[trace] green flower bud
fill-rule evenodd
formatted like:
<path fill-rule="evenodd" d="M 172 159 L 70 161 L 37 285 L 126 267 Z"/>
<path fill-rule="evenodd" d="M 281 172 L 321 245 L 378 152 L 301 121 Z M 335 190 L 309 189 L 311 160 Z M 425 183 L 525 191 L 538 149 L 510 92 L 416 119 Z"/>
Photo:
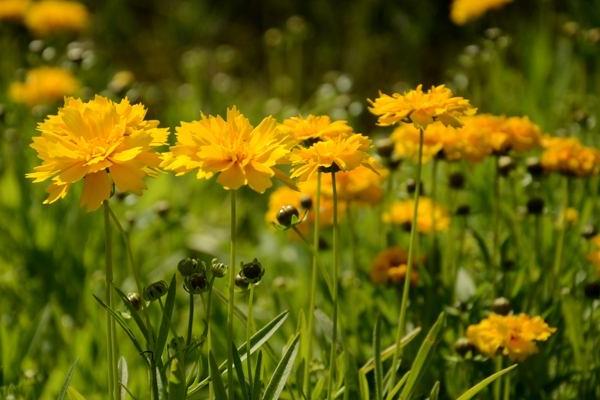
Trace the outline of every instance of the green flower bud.
<path fill-rule="evenodd" d="M 187 257 L 178 262 L 177 267 L 182 276 L 186 277 L 191 275 L 200 271 L 200 267 L 198 261 L 193 258 Z"/>
<path fill-rule="evenodd" d="M 249 282 L 246 277 L 245 277 L 238 273 L 235 278 L 235 285 L 240 288 L 243 289 L 247 289 L 249 285 Z"/>
<path fill-rule="evenodd" d="M 199 273 L 195 273 L 187 277 L 184 282 L 184 288 L 188 293 L 195 294 L 199 294 L 205 291 L 208 287 L 208 281 L 205 272 L 201 272 Z"/>
<path fill-rule="evenodd" d="M 294 216 L 299 219 L 299 213 L 295 206 L 290 205 L 282 206 L 278 212 L 276 217 L 279 224 L 287 228 L 291 227 L 294 221 Z"/>
<path fill-rule="evenodd" d="M 211 271 L 214 277 L 220 278 L 224 276 L 226 274 L 228 267 L 227 265 L 221 262 L 220 262 L 215 258 L 211 260 Z"/>
<path fill-rule="evenodd" d="M 142 308 L 142 299 L 138 292 L 132 292 L 127 295 L 127 299 L 134 309 L 138 311 Z"/>
<path fill-rule="evenodd" d="M 499 297 L 494 300 L 491 307 L 492 311 L 497 314 L 502 315 L 506 315 L 510 313 L 511 309 L 512 308 L 510 303 L 509 300 L 503 297 Z"/>
<path fill-rule="evenodd" d="M 313 205 L 313 203 L 312 198 L 308 195 L 303 195 L 300 200 L 300 204 L 303 209 L 307 210 L 311 210 Z"/>
<path fill-rule="evenodd" d="M 153 283 L 148 286 L 144 289 L 143 296 L 145 300 L 149 301 L 153 301 L 158 299 L 166 294 L 168 290 L 167 282 L 161 280 Z"/>
<path fill-rule="evenodd" d="M 259 282 L 264 274 L 265 270 L 261 263 L 256 258 L 251 262 L 246 264 L 242 263 L 241 272 L 240 270 L 240 275 L 247 279 L 248 282 L 254 284 Z"/>

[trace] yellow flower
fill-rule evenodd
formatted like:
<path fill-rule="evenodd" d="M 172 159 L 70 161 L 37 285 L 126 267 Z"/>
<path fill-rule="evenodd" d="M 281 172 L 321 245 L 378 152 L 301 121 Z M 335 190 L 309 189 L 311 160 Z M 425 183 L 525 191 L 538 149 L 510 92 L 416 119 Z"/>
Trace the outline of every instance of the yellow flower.
<path fill-rule="evenodd" d="M 501 129 L 507 133 L 510 149 L 519 152 L 527 151 L 535 148 L 540 145 L 542 137 L 539 127 L 526 117 L 509 117 L 504 119 Z"/>
<path fill-rule="evenodd" d="M 475 325 L 470 325 L 467 330 L 467 337 L 470 342 L 477 347 L 480 352 L 490 357 L 493 357 L 500 352 L 505 355 L 516 361 L 521 361 L 533 354 L 537 352 L 536 341 L 546 341 L 557 329 L 549 327 L 543 319 L 539 316 L 531 317 L 525 314 L 503 316 L 495 314 L 492 314 L 487 318 Z"/>
<path fill-rule="evenodd" d="M 219 116 L 203 116 L 199 121 L 183 122 L 177 129 L 177 142 L 164 157 L 162 165 L 165 169 L 175 171 L 178 176 L 194 170 L 198 179 L 207 179 L 219 173 L 217 182 L 227 189 L 237 189 L 246 184 L 254 190 L 261 193 L 272 185 L 271 179 L 278 171 L 274 168 L 285 161 L 290 149 L 286 144 L 287 138 L 277 130 L 277 122 L 271 117 L 264 118 L 256 128 L 233 106 L 227 112 L 227 120 Z"/>
<path fill-rule="evenodd" d="M 26 104 L 31 107 L 35 105 L 53 103 L 67 96 L 73 95 L 78 89 L 80 85 L 78 80 L 67 70 L 59 68 L 49 67 L 41 67 L 27 71 L 25 82 L 15 82 L 10 85 L 9 90 L 9 96 L 13 101 Z"/>
<path fill-rule="evenodd" d="M 326 140 L 317 142 L 308 148 L 300 147 L 294 150 L 291 156 L 293 168 L 291 177 L 304 181 L 311 179 L 319 170 L 325 172 L 350 171 L 362 165 L 371 168 L 372 160 L 367 152 L 371 145 L 370 139 L 360 134 L 339 136 Z"/>
<path fill-rule="evenodd" d="M 30 3 L 30 0 L 0 0 L 0 21 L 6 20 L 17 21 L 21 21 L 23 18 L 28 7 Z"/>
<path fill-rule="evenodd" d="M 557 172 L 571 176 L 591 176 L 600 173 L 600 150 L 582 145 L 577 138 L 547 137 L 542 140 L 542 144 L 545 149 L 540 160 L 543 168 L 547 171 Z"/>
<path fill-rule="evenodd" d="M 321 140 L 335 137 L 341 135 L 348 135 L 352 133 L 352 129 L 345 120 L 331 121 L 329 116 L 322 115 L 322 116 L 309 115 L 306 117 L 299 116 L 288 118 L 279 126 L 280 131 L 284 133 L 296 143 L 300 143 L 304 141 L 308 141 Z"/>
<path fill-rule="evenodd" d="M 442 85 L 431 87 L 427 92 L 423 92 L 421 84 L 415 89 L 402 94 L 395 93 L 391 96 L 381 93 L 377 100 L 368 100 L 371 107 L 369 108 L 372 113 L 378 116 L 378 125 L 387 126 L 403 122 L 412 122 L 417 128 L 423 128 L 436 121 L 440 121 L 443 125 L 460 126 L 460 118 L 467 115 L 473 115 L 476 111 L 465 98 L 454 96 L 451 90 Z"/>
<path fill-rule="evenodd" d="M 55 33 L 66 32 L 80 32 L 87 28 L 89 24 L 89 14 L 87 8 L 81 3 L 73 1 L 61 0 L 44 0 L 32 3 L 25 15 L 25 24 L 36 36 L 47 36 Z"/>
<path fill-rule="evenodd" d="M 404 281 L 406 274 L 407 253 L 398 247 L 391 247 L 380 252 L 375 258 L 371 267 L 370 276 L 373 283 L 380 284 L 394 284 L 396 285 Z M 419 276 L 417 271 L 413 270 L 411 274 L 411 284 L 415 286 L 418 282 Z"/>
<path fill-rule="evenodd" d="M 450 17 L 453 22 L 458 25 L 463 25 L 468 22 L 477 18 L 489 10 L 500 8 L 509 3 L 513 0 L 454 0 L 452 4 Z"/>
<path fill-rule="evenodd" d="M 475 135 L 478 143 L 487 151 L 492 151 L 497 154 L 505 153 L 511 150 L 519 152 L 527 151 L 535 148 L 540 145 L 542 136 L 539 127 L 526 117 L 512 117 L 498 116 L 487 114 L 481 114 L 463 119 L 464 126 L 462 132 L 470 132 Z"/>
<path fill-rule="evenodd" d="M 158 128 L 159 121 L 145 120 L 146 109 L 140 104 L 131 105 L 126 98 L 119 103 L 115 103 L 104 97 L 98 96 L 87 103 L 75 98 L 66 98 L 64 107 L 59 109 L 57 115 L 50 116 L 37 126 L 41 136 L 34 137 L 31 146 L 43 162 L 26 176 L 39 183 L 51 178 L 52 183 L 48 189 L 49 195 L 43 204 L 50 204 L 65 197 L 72 184 L 83 179 L 84 185 L 80 201 L 82 206 L 88 210 L 93 210 L 99 207 L 103 201 L 110 197 L 114 184 L 119 191 L 141 194 L 145 186 L 143 180 L 147 174 L 152 174 L 160 162 L 160 158 L 153 148 L 165 144 L 168 136 L 168 129 Z"/>
<path fill-rule="evenodd" d="M 430 199 L 422 196 L 419 201 L 419 206 L 417 214 L 417 231 L 421 233 L 429 233 L 435 231 L 444 231 L 448 229 L 450 222 L 450 218 L 446 210 L 441 206 L 435 203 Z M 383 215 L 383 221 L 397 225 L 401 225 L 408 229 L 411 227 L 414 207 L 414 202 L 411 198 L 410 200 L 396 201 L 392 204 L 388 212 Z"/>

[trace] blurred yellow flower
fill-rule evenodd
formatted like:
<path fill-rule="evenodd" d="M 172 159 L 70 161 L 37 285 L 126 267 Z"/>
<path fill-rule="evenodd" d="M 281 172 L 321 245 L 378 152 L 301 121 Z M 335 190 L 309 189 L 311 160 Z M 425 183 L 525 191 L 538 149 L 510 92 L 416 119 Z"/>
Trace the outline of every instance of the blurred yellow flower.
<path fill-rule="evenodd" d="M 352 134 L 350 135 L 337 136 L 327 140 L 317 142 L 308 148 L 302 147 L 296 148 L 291 155 L 291 159 L 293 167 L 291 178 L 297 178 L 301 181 L 309 180 L 315 175 L 317 171 L 327 172 L 350 171 L 362 165 L 371 168 L 372 159 L 367 152 L 371 145 L 370 139 L 360 134 Z"/>
<path fill-rule="evenodd" d="M 25 24 L 36 36 L 48 36 L 56 33 L 69 32 L 81 32 L 86 29 L 89 24 L 90 17 L 87 9 L 84 4 L 78 2 L 65 0 L 41 0 L 43 1 L 33 2 L 25 14 Z"/>
<path fill-rule="evenodd" d="M 336 178 L 337 194 L 340 201 L 347 203 L 370 204 L 376 204 L 383 198 L 383 190 L 382 186 L 388 171 L 377 165 L 372 160 L 373 167 L 360 166 L 350 171 L 343 171 L 336 174 Z M 332 196 L 331 174 L 327 174 L 322 177 L 323 180 L 322 191 L 325 197 Z"/>
<path fill-rule="evenodd" d="M 540 146 L 542 136 L 540 128 L 527 117 L 509 117 L 486 114 L 481 114 L 463 119 L 464 127 L 464 132 L 479 132 L 479 138 L 478 142 L 487 150 L 492 151 L 497 154 L 501 154 L 510 151 L 525 152 Z"/>
<path fill-rule="evenodd" d="M 63 107 L 59 109 L 57 114 L 50 116 L 43 122 L 38 125 L 39 136 L 33 138 L 31 146 L 43 162 L 26 176 L 39 183 L 51 178 L 52 183 L 48 189 L 49 195 L 43 204 L 50 204 L 65 197 L 72 184 L 83 179 L 84 185 L 80 201 L 82 206 L 88 210 L 97 209 L 103 201 L 109 198 L 113 190 L 113 183 L 119 191 L 141 194 L 145 186 L 143 180 L 146 175 L 153 174 L 160 162 L 160 158 L 153 148 L 166 144 L 169 131 L 165 128 L 158 128 L 159 121 L 145 120 L 146 109 L 141 104 L 131 105 L 126 98 L 118 103 L 97 95 L 92 101 L 84 102 L 79 99 L 67 98 Z"/>
<path fill-rule="evenodd" d="M 24 82 L 13 82 L 9 87 L 9 95 L 12 100 L 19 103 L 23 103 L 31 107 L 36 105 L 52 103 L 71 95 L 75 94 L 80 85 L 79 81 L 67 70 L 61 68 L 49 67 L 41 67 L 27 71 Z"/>
<path fill-rule="evenodd" d="M 446 210 L 442 206 L 435 203 L 429 198 L 422 196 L 419 200 L 419 206 L 417 214 L 417 231 L 421 233 L 429 233 L 435 231 L 444 231 L 448 229 L 450 222 L 450 218 Z M 414 202 L 411 198 L 410 200 L 396 201 L 392 204 L 388 212 L 384 213 L 383 218 L 384 222 L 390 223 L 403 226 L 407 229 L 411 227 L 414 207 Z"/>
<path fill-rule="evenodd" d="M 274 168 L 279 164 L 285 162 L 289 152 L 289 147 L 286 143 L 287 137 L 278 131 L 276 121 L 271 117 L 264 118 L 260 124 L 255 127 L 234 107 L 227 109 L 227 119 L 225 120 L 220 116 L 203 116 L 199 121 L 183 122 L 177 129 L 177 142 L 163 157 L 162 167 L 175 172 L 180 175 L 196 170 L 196 178 L 207 179 L 219 173 L 217 182 L 227 189 L 237 189 L 245 185 L 260 193 L 264 191 L 272 185 L 271 178 L 279 172 Z"/>
<path fill-rule="evenodd" d="M 504 118 L 501 128 L 508 136 L 510 150 L 521 152 L 525 152 L 540 146 L 542 137 L 541 132 L 538 126 L 532 122 L 527 116 L 523 117 L 510 117 Z"/>
<path fill-rule="evenodd" d="M 405 280 L 406 274 L 407 253 L 398 247 L 393 247 L 382 250 L 375 258 L 371 267 L 370 276 L 373 283 L 380 284 L 388 284 L 397 285 Z M 415 286 L 418 282 L 419 276 L 417 271 L 413 270 L 411 274 L 411 284 Z"/>
<path fill-rule="evenodd" d="M 577 138 L 551 137 L 545 137 L 542 141 L 544 151 L 540 159 L 542 166 L 546 171 L 557 172 L 570 176 L 591 176 L 600 173 L 600 150 L 582 145 Z"/>
<path fill-rule="evenodd" d="M 426 127 L 424 131 L 423 142 L 423 153 L 422 160 L 424 163 L 441 154 L 444 150 L 445 146 L 449 146 L 458 139 L 454 128 L 446 126 L 440 122 L 434 122 Z M 420 137 L 419 131 L 413 124 L 402 124 L 393 131 L 391 137 L 394 143 L 394 154 L 399 158 L 417 161 Z"/>
<path fill-rule="evenodd" d="M 26 11 L 30 4 L 30 0 L 0 0 L 0 21 L 10 20 L 11 21 L 22 21 Z"/>
<path fill-rule="evenodd" d="M 381 93 L 377 99 L 368 101 L 370 105 L 369 111 L 378 116 L 378 125 L 387 126 L 402 122 L 407 123 L 412 123 L 419 128 L 423 128 L 436 121 L 440 121 L 443 125 L 461 126 L 460 118 L 467 115 L 473 115 L 476 111 L 465 98 L 454 96 L 451 90 L 442 85 L 431 87 L 426 93 L 422 89 L 422 85 L 418 85 L 416 89 L 400 94 L 396 93 L 389 95 Z"/>
<path fill-rule="evenodd" d="M 489 10 L 500 8 L 509 3 L 513 0 L 454 0 L 451 7 L 450 17 L 453 22 L 458 25 L 463 25 L 468 22 L 477 18 Z"/>
<path fill-rule="evenodd" d="M 556 330 L 556 328 L 549 327 L 543 319 L 539 316 L 531 317 L 525 314 L 503 316 L 495 314 L 491 314 L 490 316 L 479 323 L 474 325 L 470 325 L 467 330 L 467 337 L 470 342 L 477 347 L 479 351 L 489 357 L 493 357 L 500 352 L 515 361 L 521 361 L 533 354 L 537 352 L 536 341 L 546 341 Z"/>
<path fill-rule="evenodd" d="M 345 120 L 332 121 L 330 117 L 323 115 L 319 116 L 309 115 L 306 117 L 299 116 L 288 118 L 279 126 L 280 130 L 296 143 L 300 143 L 306 141 L 313 141 L 331 138 L 341 135 L 348 135 L 352 133 L 352 129 Z"/>

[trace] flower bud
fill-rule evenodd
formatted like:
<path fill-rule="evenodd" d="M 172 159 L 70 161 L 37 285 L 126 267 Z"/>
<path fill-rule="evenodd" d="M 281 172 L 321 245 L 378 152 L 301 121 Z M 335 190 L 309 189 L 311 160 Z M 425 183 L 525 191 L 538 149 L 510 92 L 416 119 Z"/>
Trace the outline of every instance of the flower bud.
<path fill-rule="evenodd" d="M 196 259 L 187 257 L 179 261 L 177 268 L 181 275 L 185 277 L 189 276 L 200 271 L 199 263 Z"/>
<path fill-rule="evenodd" d="M 142 307 L 142 299 L 138 292 L 132 292 L 127 295 L 127 299 L 133 308 L 137 311 L 139 311 Z"/>
<path fill-rule="evenodd" d="M 388 159 L 392 156 L 394 149 L 394 143 L 392 139 L 388 138 L 382 138 L 375 141 L 375 148 L 378 155 L 384 159 Z"/>
<path fill-rule="evenodd" d="M 214 257 L 211 261 L 211 271 L 214 277 L 220 278 L 224 276 L 225 276 L 228 267 L 225 263 L 220 262 L 215 258 Z"/>
<path fill-rule="evenodd" d="M 464 175 L 460 172 L 455 172 L 451 174 L 450 174 L 448 179 L 448 183 L 450 188 L 456 190 L 460 190 L 464 188 L 465 183 L 465 179 Z"/>
<path fill-rule="evenodd" d="M 168 201 L 164 200 L 160 201 L 159 201 L 153 206 L 154 210 L 159 217 L 163 219 L 167 217 L 171 209 L 171 207 Z"/>
<path fill-rule="evenodd" d="M 599 299 L 600 297 L 600 281 L 595 282 L 587 283 L 584 287 L 584 293 L 587 298 L 594 299 Z"/>
<path fill-rule="evenodd" d="M 414 179 L 411 178 L 406 181 L 405 186 L 406 190 L 408 194 L 414 194 L 417 185 Z M 420 194 L 421 196 L 425 195 L 423 184 L 421 180 L 420 187 Z"/>
<path fill-rule="evenodd" d="M 389 159 L 386 159 L 384 164 L 389 170 L 394 171 L 401 165 L 402 159 L 396 155 L 392 155 Z"/>
<path fill-rule="evenodd" d="M 501 315 L 508 315 L 511 310 L 511 305 L 508 299 L 507 299 L 503 297 L 499 297 L 494 300 L 492 304 L 491 309 L 494 313 Z"/>
<path fill-rule="evenodd" d="M 302 195 L 300 202 L 301 207 L 306 210 L 311 210 L 313 205 L 313 203 L 312 198 L 308 195 Z"/>
<path fill-rule="evenodd" d="M 244 289 L 248 288 L 249 284 L 249 282 L 246 277 L 243 276 L 239 273 L 238 273 L 235 278 L 235 285 L 240 288 L 243 289 Z"/>
<path fill-rule="evenodd" d="M 184 288 L 188 293 L 195 294 L 200 294 L 208 288 L 208 281 L 205 273 L 201 272 L 192 274 L 185 279 L 184 284 Z"/>
<path fill-rule="evenodd" d="M 544 201 L 542 198 L 538 197 L 534 197 L 530 199 L 526 202 L 527 212 L 531 215 L 539 215 L 543 213 L 544 207 Z"/>
<path fill-rule="evenodd" d="M 462 204 L 456 207 L 455 214 L 458 216 L 468 216 L 470 213 L 470 206 L 467 204 Z"/>
<path fill-rule="evenodd" d="M 540 177 L 543 173 L 544 171 L 539 159 L 540 158 L 534 157 L 529 157 L 526 161 L 526 166 L 527 170 L 532 177 Z"/>
<path fill-rule="evenodd" d="M 166 294 L 168 290 L 167 282 L 161 280 L 153 283 L 148 286 L 144 289 L 143 296 L 145 300 L 149 301 L 153 301 L 158 299 Z"/>
<path fill-rule="evenodd" d="M 299 213 L 295 206 L 289 205 L 285 205 L 281 207 L 276 216 L 276 218 L 279 224 L 287 228 L 291 227 L 294 221 L 294 216 L 299 219 Z"/>
<path fill-rule="evenodd" d="M 497 162 L 498 170 L 501 176 L 505 177 L 514 169 L 515 165 L 513 159 L 509 156 L 504 155 L 499 157 Z"/>
<path fill-rule="evenodd" d="M 264 274 L 265 270 L 261 263 L 256 258 L 251 262 L 246 264 L 242 263 L 240 274 L 242 276 L 250 283 L 255 284 L 259 282 Z"/>
<path fill-rule="evenodd" d="M 455 342 L 454 347 L 455 351 L 462 357 L 466 356 L 469 352 L 474 352 L 475 348 L 472 343 L 469 342 L 467 338 L 463 337 L 461 337 Z"/>
<path fill-rule="evenodd" d="M 582 230 L 581 235 L 584 239 L 588 240 L 592 238 L 597 235 L 597 230 L 595 226 L 594 225 L 590 223 L 585 225 Z"/>

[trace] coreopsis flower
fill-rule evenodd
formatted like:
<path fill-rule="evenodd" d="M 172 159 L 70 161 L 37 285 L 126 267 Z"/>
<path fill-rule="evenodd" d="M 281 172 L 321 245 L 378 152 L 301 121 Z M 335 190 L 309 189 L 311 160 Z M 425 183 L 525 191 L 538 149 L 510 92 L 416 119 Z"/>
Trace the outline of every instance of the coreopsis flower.
<path fill-rule="evenodd" d="M 430 198 L 424 197 L 419 198 L 419 207 L 417 213 L 417 232 L 423 233 L 438 232 L 447 230 L 450 223 L 450 218 L 445 208 L 435 203 Z M 408 200 L 396 201 L 391 204 L 390 208 L 383 216 L 384 222 L 403 226 L 407 229 L 411 227 L 414 207 L 414 201 L 410 199 Z"/>
<path fill-rule="evenodd" d="M 140 194 L 144 188 L 144 176 L 154 174 L 160 162 L 160 157 L 155 151 L 155 147 L 165 145 L 169 131 L 165 128 L 158 128 L 159 121 L 145 120 L 146 109 L 141 104 L 131 105 L 126 98 L 117 104 L 101 96 L 96 96 L 93 100 L 86 102 L 73 98 L 67 98 L 63 107 L 59 109 L 57 114 L 50 116 L 38 126 L 39 136 L 33 138 L 31 146 L 43 162 L 26 176 L 36 182 L 41 182 L 49 179 L 53 182 L 48 189 L 49 195 L 43 204 L 50 204 L 66 196 L 70 186 L 83 179 L 83 189 L 80 201 L 81 205 L 88 210 L 96 209 L 111 196 L 114 184 L 119 191 Z"/>
<path fill-rule="evenodd" d="M 33 2 L 25 14 L 25 26 L 37 36 L 46 36 L 58 33 L 69 32 L 80 33 L 88 27 L 90 18 L 88 11 L 84 4 L 75 1 L 61 0 L 41 0 L 43 1 Z"/>
<path fill-rule="evenodd" d="M 279 127 L 280 130 L 296 143 L 308 142 L 332 138 L 341 135 L 348 135 L 352 133 L 352 129 L 345 120 L 332 121 L 330 117 L 325 115 L 316 116 L 314 115 L 309 115 L 306 117 L 297 116 L 285 119 Z"/>
<path fill-rule="evenodd" d="M 453 22 L 458 25 L 463 25 L 472 20 L 476 19 L 488 11 L 494 9 L 498 9 L 513 1 L 511 0 L 454 0 L 451 7 L 450 17 Z"/>
<path fill-rule="evenodd" d="M 271 178 L 280 172 L 275 167 L 286 161 L 289 151 L 288 138 L 277 130 L 277 124 L 274 118 L 268 117 L 255 127 L 235 108 L 228 108 L 226 120 L 219 116 L 202 116 L 200 120 L 182 123 L 177 129 L 177 143 L 163 157 L 162 167 L 180 175 L 196 170 L 197 179 L 207 179 L 218 173 L 217 182 L 227 189 L 237 189 L 245 185 L 260 193 L 264 191 L 272 185 Z"/>
<path fill-rule="evenodd" d="M 577 138 L 547 137 L 542 140 L 542 144 L 544 151 L 540 160 L 542 166 L 544 170 L 552 172 L 558 172 L 570 176 L 577 176 L 582 177 L 595 175 L 600 172 L 600 150 L 582 145 Z"/>
<path fill-rule="evenodd" d="M 502 154 L 510 151 L 525 152 L 540 146 L 542 135 L 539 127 L 526 117 L 509 117 L 486 114 L 480 114 L 463 119 L 465 133 L 469 131 L 475 132 L 478 131 L 486 138 L 486 142 L 478 141 L 485 147 L 491 147 L 491 151 L 497 154 Z"/>
<path fill-rule="evenodd" d="M 440 122 L 434 122 L 426 127 L 424 131 L 422 155 L 422 162 L 426 163 L 435 157 L 443 153 L 446 153 L 445 149 L 454 146 L 458 139 L 455 128 L 445 126 Z M 413 124 L 404 124 L 397 127 L 392 133 L 391 138 L 394 143 L 394 154 L 399 158 L 417 160 L 418 156 L 420 137 L 419 131 Z"/>
<path fill-rule="evenodd" d="M 30 0 L 0 0 L 0 21 L 22 21 L 26 11 L 30 4 Z"/>
<path fill-rule="evenodd" d="M 375 258 L 371 267 L 370 276 L 373 283 L 378 284 L 389 284 L 397 286 L 399 283 L 403 282 L 406 276 L 407 264 L 407 253 L 398 247 L 391 247 L 380 252 Z M 418 272 L 413 270 L 411 274 L 411 284 L 416 285 L 418 282 L 419 277 Z"/>
<path fill-rule="evenodd" d="M 436 121 L 440 121 L 443 124 L 457 127 L 461 125 L 460 118 L 475 114 L 476 109 L 471 106 L 468 100 L 461 97 L 454 96 L 451 90 L 442 85 L 431 87 L 426 93 L 422 89 L 422 85 L 418 85 L 416 89 L 400 94 L 396 93 L 389 95 L 381 93 L 377 99 L 368 101 L 370 105 L 369 110 L 378 117 L 378 125 L 385 126 L 401 123 L 412 123 L 418 128 L 422 129 Z"/>
<path fill-rule="evenodd" d="M 31 107 L 36 105 L 53 103 L 67 96 L 74 95 L 80 86 L 80 83 L 70 71 L 61 68 L 51 67 L 41 67 L 27 71 L 24 82 L 13 82 L 9 87 L 9 95 L 12 100 L 19 103 L 23 103 Z"/>
<path fill-rule="evenodd" d="M 373 161 L 373 167 L 368 168 L 362 165 L 350 171 L 344 172 L 340 172 L 336 174 L 336 184 L 338 199 L 344 203 L 372 204 L 376 204 L 383 198 L 383 190 L 382 185 L 387 175 L 387 171 Z M 328 174 L 322 177 L 323 181 L 322 192 L 325 198 L 332 196 L 331 176 Z"/>
<path fill-rule="evenodd" d="M 492 357 L 500 353 L 516 361 L 522 361 L 538 351 L 535 341 L 545 341 L 557 330 L 547 325 L 541 317 L 537 316 L 532 317 L 525 314 L 514 315 L 510 314 L 504 316 L 496 314 L 491 314 L 490 316 L 479 323 L 474 325 L 470 325 L 467 330 L 467 337 L 470 343 L 476 346 L 479 351 L 487 356 Z"/>
<path fill-rule="evenodd" d="M 304 181 L 310 180 L 318 171 L 325 172 L 337 172 L 350 171 L 362 165 L 371 168 L 372 159 L 367 152 L 371 145 L 370 139 L 360 134 L 352 134 L 339 136 L 326 140 L 317 142 L 308 148 L 302 147 L 296 148 L 291 155 L 291 159 L 293 167 L 291 177 Z"/>
<path fill-rule="evenodd" d="M 505 118 L 501 127 L 502 131 L 507 132 L 510 150 L 521 152 L 529 151 L 539 146 L 541 142 L 542 136 L 540 128 L 527 117 L 509 117 Z"/>

